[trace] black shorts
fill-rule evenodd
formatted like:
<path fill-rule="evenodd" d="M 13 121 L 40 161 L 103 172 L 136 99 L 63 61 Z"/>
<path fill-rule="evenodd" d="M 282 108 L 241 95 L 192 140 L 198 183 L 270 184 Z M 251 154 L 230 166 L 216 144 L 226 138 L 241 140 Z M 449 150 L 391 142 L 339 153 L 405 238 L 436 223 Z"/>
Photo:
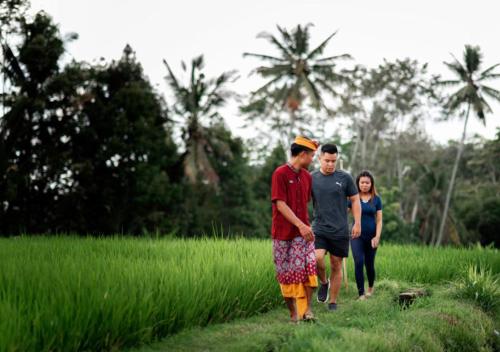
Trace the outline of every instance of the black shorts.
<path fill-rule="evenodd" d="M 315 237 L 315 249 L 324 249 L 332 255 L 339 257 L 344 258 L 348 257 L 349 251 L 349 237 L 338 237 L 334 238 L 327 236 L 316 234 Z"/>

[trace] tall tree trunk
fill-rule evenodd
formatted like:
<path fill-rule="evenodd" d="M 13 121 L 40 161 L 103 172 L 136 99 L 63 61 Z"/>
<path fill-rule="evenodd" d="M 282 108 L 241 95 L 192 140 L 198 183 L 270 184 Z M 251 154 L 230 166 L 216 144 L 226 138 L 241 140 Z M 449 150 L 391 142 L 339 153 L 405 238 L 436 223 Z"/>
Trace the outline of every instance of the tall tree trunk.
<path fill-rule="evenodd" d="M 360 140 L 360 131 L 359 126 L 356 121 L 355 124 L 355 126 L 357 130 L 357 135 L 355 139 L 355 144 L 353 149 L 351 153 L 350 164 L 348 170 L 351 172 L 353 172 L 357 154 L 359 148 Z"/>
<path fill-rule="evenodd" d="M 367 129 L 368 125 L 366 122 L 363 127 L 362 139 L 361 150 L 361 169 L 367 169 L 366 164 L 366 153 L 368 136 L 366 135 L 368 134 Z"/>
<path fill-rule="evenodd" d="M 463 152 L 466 134 L 467 126 L 470 110 L 470 104 L 469 102 L 467 109 L 461 141 L 457 151 L 457 153 L 453 169 L 452 174 L 447 193 L 445 203 L 438 235 L 435 246 L 440 246 L 442 242 L 444 233 L 444 229 L 446 224 L 446 220 L 448 215 L 449 207 L 453 191 L 455 181 L 459 163 Z"/>
<path fill-rule="evenodd" d="M 293 109 L 289 109 L 289 120 L 290 126 L 289 124 L 288 139 L 288 144 L 289 146 L 293 143 L 294 139 L 294 133 L 296 121 L 296 111 Z"/>
<path fill-rule="evenodd" d="M 400 194 L 403 194 L 404 178 L 403 170 L 403 166 L 401 161 L 400 150 L 401 136 L 399 132 L 397 122 L 394 128 L 394 143 L 393 148 L 395 155 L 396 176 L 397 178 L 398 186 Z M 399 217 L 404 221 L 404 210 L 403 203 L 401 200 L 399 208 Z"/>
<path fill-rule="evenodd" d="M 400 194 L 403 194 L 403 188 L 404 184 L 403 179 L 404 177 L 402 164 L 400 158 L 399 147 L 396 147 L 396 168 L 397 172 L 398 184 Z M 404 210 L 403 203 L 401 200 L 399 208 L 399 215 L 402 220 L 404 220 Z"/>
<path fill-rule="evenodd" d="M 497 184 L 496 173 L 495 175 L 495 170 L 494 166 L 491 165 L 491 162 L 490 164 L 491 168 L 490 169 L 490 173 L 491 179 L 493 184 L 495 185 Z"/>
<path fill-rule="evenodd" d="M 415 223 L 418 211 L 418 199 L 417 199 L 414 204 L 414 205 L 411 216 L 411 223 L 413 224 Z"/>
<path fill-rule="evenodd" d="M 373 168 L 375 167 L 376 158 L 378 153 L 379 146 L 379 142 L 378 137 L 376 134 L 374 137 L 374 141 L 375 145 L 371 155 L 371 163 L 370 167 Z"/>
<path fill-rule="evenodd" d="M 6 75 L 3 71 L 2 74 L 2 116 L 5 116 L 5 112 L 6 90 Z M 0 27 L 0 43 L 2 46 L 2 67 L 5 68 L 6 66 L 6 60 L 4 50 L 4 46 L 8 45 L 7 44 L 6 39 L 4 39 L 3 34 L 1 30 L 1 25 Z"/>
<path fill-rule="evenodd" d="M 425 217 L 422 225 L 420 229 L 420 234 L 422 243 L 427 244 L 432 240 L 432 231 L 431 227 L 432 225 L 432 221 L 431 214 L 432 208 L 429 208 L 425 215 Z"/>
<path fill-rule="evenodd" d="M 437 236 L 437 220 L 435 219 L 433 219 L 432 232 L 432 234 L 430 244 L 433 245 L 435 244 Z"/>

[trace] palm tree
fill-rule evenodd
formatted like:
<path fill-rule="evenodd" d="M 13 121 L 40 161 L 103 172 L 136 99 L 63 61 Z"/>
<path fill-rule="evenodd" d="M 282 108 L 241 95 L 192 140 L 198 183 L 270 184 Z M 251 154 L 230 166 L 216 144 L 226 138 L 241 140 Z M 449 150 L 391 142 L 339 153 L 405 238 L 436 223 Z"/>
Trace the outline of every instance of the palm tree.
<path fill-rule="evenodd" d="M 316 110 L 324 109 L 329 110 L 324 103 L 322 93 L 327 92 L 334 96 L 339 96 L 333 84 L 348 80 L 344 75 L 335 72 L 336 63 L 338 59 L 350 59 L 351 55 L 345 54 L 326 57 L 321 57 L 328 43 L 337 32 L 332 33 L 318 46 L 312 50 L 309 49 L 310 37 L 309 31 L 311 24 L 304 26 L 299 25 L 290 31 L 277 25 L 280 38 L 270 33 L 264 32 L 258 35 L 258 38 L 263 38 L 269 41 L 279 52 L 278 56 L 267 55 L 245 52 L 243 57 L 255 57 L 269 64 L 265 66 L 259 66 L 254 71 L 269 81 L 252 93 L 250 104 L 242 108 L 243 112 L 256 112 L 261 115 L 285 108 L 289 111 L 288 138 L 290 138 L 296 126 L 298 110 L 307 98 L 310 102 L 311 106 Z"/>
<path fill-rule="evenodd" d="M 216 145 L 221 143 L 213 135 L 207 124 L 221 119 L 217 109 L 223 106 L 233 94 L 224 87 L 234 78 L 235 71 L 226 72 L 213 79 L 206 79 L 202 71 L 204 67 L 204 60 L 202 54 L 192 60 L 189 72 L 185 63 L 181 62 L 182 70 L 189 75 L 189 80 L 186 85 L 181 84 L 166 61 L 164 60 L 168 73 L 167 81 L 174 94 L 176 100 L 173 106 L 173 110 L 176 115 L 184 119 L 184 127 L 182 133 L 186 146 L 186 150 L 182 158 L 184 173 L 190 183 L 195 184 L 200 182 L 217 187 L 219 182 L 219 177 L 210 160 L 210 155 Z"/>
<path fill-rule="evenodd" d="M 446 185 L 446 174 L 440 157 L 436 159 L 417 163 L 418 167 L 415 168 L 415 176 L 413 199 L 414 197 L 417 209 L 414 209 L 420 219 L 420 224 L 419 231 L 422 243 L 433 245 L 437 241 L 439 227 L 441 216 L 441 212 L 440 205 L 444 197 Z M 416 219 L 411 219 L 414 224 Z"/>
<path fill-rule="evenodd" d="M 500 103 L 500 92 L 484 83 L 489 80 L 500 78 L 500 74 L 493 72 L 500 63 L 496 64 L 481 72 L 482 56 L 479 46 L 474 46 L 466 45 L 463 55 L 463 63 L 459 62 L 454 56 L 454 61 L 450 63 L 443 62 L 452 72 L 457 78 L 453 80 L 441 81 L 440 84 L 448 86 L 461 86 L 458 90 L 450 96 L 444 107 L 450 112 L 454 112 L 465 106 L 465 115 L 463 131 L 460 143 L 458 147 L 457 153 L 446 197 L 445 204 L 437 240 L 435 245 L 439 246 L 443 239 L 444 229 L 447 221 L 449 208 L 459 163 L 463 152 L 468 120 L 471 108 L 473 109 L 477 117 L 482 123 L 486 124 L 485 114 L 492 111 L 491 107 L 485 99 L 486 96 Z"/>

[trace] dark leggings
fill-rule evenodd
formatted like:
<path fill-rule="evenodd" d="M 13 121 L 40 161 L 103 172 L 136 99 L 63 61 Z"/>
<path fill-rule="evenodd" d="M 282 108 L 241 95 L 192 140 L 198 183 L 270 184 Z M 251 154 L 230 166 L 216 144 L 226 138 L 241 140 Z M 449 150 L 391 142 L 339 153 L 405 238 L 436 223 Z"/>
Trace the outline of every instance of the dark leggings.
<path fill-rule="evenodd" d="M 375 269 L 374 265 L 376 252 L 376 249 L 373 249 L 371 245 L 371 239 L 360 238 L 355 239 L 351 240 L 351 245 L 355 266 L 355 277 L 359 295 L 364 295 L 365 291 L 364 286 L 364 266 L 366 266 L 367 277 L 369 283 L 369 287 L 373 287 L 375 279 Z"/>

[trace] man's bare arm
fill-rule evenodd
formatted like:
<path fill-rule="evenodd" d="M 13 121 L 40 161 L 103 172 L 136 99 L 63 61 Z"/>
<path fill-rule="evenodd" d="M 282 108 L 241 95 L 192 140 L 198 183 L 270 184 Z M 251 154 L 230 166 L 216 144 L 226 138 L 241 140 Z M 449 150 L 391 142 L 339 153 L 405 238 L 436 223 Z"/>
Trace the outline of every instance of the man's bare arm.
<path fill-rule="evenodd" d="M 354 219 L 354 224 L 352 230 L 352 238 L 356 238 L 360 236 L 361 234 L 361 207 L 359 194 L 357 194 L 350 197 L 349 198 L 351 202 L 352 212 Z"/>
<path fill-rule="evenodd" d="M 277 200 L 276 205 L 278 210 L 285 218 L 288 221 L 298 228 L 301 235 L 308 241 L 312 241 L 314 238 L 314 236 L 311 228 L 302 222 L 293 212 L 290 208 L 285 202 L 281 200 Z"/>

